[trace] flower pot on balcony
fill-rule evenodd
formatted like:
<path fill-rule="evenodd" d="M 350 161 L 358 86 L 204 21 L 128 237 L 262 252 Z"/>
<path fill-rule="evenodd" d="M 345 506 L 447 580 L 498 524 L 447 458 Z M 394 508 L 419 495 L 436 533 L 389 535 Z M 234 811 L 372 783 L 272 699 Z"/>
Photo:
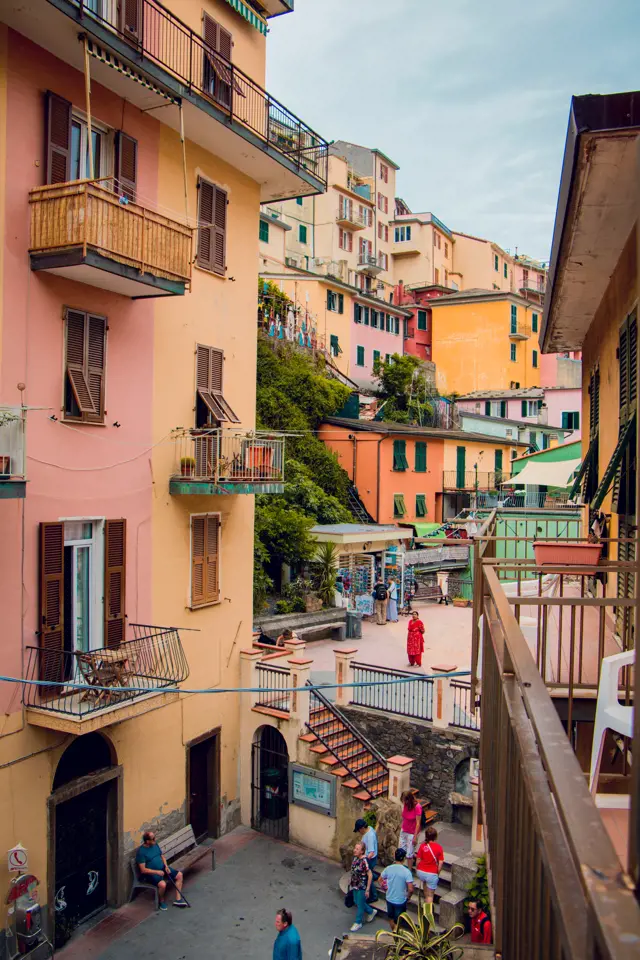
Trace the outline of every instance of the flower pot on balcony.
<path fill-rule="evenodd" d="M 11 457 L 8 455 L 0 455 L 0 481 L 8 480 L 11 476 Z"/>
<path fill-rule="evenodd" d="M 603 547 L 601 543 L 580 542 L 559 540 L 557 541 L 534 541 L 533 546 L 535 558 L 538 565 L 555 565 L 586 566 L 593 567 L 597 565 L 600 559 Z"/>
<path fill-rule="evenodd" d="M 180 463 L 181 476 L 187 478 L 191 478 L 194 476 L 196 463 L 195 459 L 191 457 L 182 457 Z"/>

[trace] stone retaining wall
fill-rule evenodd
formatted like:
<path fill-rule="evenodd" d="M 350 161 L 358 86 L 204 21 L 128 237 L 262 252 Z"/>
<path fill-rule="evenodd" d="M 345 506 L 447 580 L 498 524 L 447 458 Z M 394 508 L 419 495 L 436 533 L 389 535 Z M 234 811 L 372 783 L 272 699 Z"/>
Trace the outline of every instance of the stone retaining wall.
<path fill-rule="evenodd" d="M 411 784 L 432 802 L 432 808 L 438 812 L 442 820 L 450 822 L 453 818 L 453 808 L 449 797 L 455 790 L 455 771 L 460 762 L 468 757 L 477 758 L 479 754 L 479 733 L 451 727 L 445 729 L 435 728 L 431 722 L 403 717 L 364 707 L 350 705 L 340 708 L 343 713 L 383 756 L 390 757 L 399 754 L 413 758 L 414 762 L 411 772 Z"/>

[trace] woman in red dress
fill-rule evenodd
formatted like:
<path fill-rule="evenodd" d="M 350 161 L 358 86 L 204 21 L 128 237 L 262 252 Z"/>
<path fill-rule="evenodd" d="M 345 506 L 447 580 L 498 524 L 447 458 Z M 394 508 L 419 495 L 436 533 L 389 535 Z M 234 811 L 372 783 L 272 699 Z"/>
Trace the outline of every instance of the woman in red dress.
<path fill-rule="evenodd" d="M 422 666 L 422 654 L 424 650 L 424 635 L 425 629 L 417 611 L 412 611 L 411 618 L 408 625 L 407 652 L 410 666 Z"/>

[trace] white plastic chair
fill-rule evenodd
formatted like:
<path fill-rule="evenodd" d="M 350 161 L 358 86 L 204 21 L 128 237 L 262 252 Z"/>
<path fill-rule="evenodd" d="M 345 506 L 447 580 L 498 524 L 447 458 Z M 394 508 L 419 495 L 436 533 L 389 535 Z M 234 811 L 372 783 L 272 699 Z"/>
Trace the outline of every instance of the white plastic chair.
<path fill-rule="evenodd" d="M 633 707 L 621 704 L 618 699 L 619 675 L 621 668 L 635 663 L 635 649 L 603 658 L 601 665 L 591 758 L 590 783 L 590 790 L 594 798 L 596 794 L 605 738 L 607 729 L 615 731 L 624 736 L 631 738 L 633 731 Z"/>

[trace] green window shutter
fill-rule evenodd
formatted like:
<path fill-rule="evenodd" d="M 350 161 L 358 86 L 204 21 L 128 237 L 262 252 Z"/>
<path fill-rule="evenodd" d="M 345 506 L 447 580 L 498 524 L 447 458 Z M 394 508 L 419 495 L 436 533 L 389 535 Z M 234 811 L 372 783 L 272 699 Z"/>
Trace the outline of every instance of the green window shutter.
<path fill-rule="evenodd" d="M 424 517 L 427 515 L 426 498 L 426 494 L 417 494 L 416 497 L 415 513 L 416 517 Z"/>
<path fill-rule="evenodd" d="M 504 264 L 504 278 L 507 278 L 508 276 L 508 267 L 506 261 Z"/>
<path fill-rule="evenodd" d="M 538 353 L 535 349 L 532 352 L 532 364 L 534 368 L 538 368 Z"/>
<path fill-rule="evenodd" d="M 532 332 L 537 333 L 538 331 L 538 314 L 536 313 L 532 313 Z"/>
<path fill-rule="evenodd" d="M 360 304 L 356 303 L 354 306 L 354 323 L 362 323 L 362 309 Z"/>
<path fill-rule="evenodd" d="M 549 448 L 549 436 L 547 433 L 543 433 L 542 436 L 542 449 L 544 450 Z"/>
<path fill-rule="evenodd" d="M 562 412 L 561 419 L 561 427 L 564 429 L 569 429 L 569 414 L 566 412 Z"/>
<path fill-rule="evenodd" d="M 400 518 L 406 516 L 406 508 L 403 494 L 394 494 L 394 517 Z"/>
<path fill-rule="evenodd" d="M 303 198 L 301 197 L 296 198 L 296 204 L 303 206 Z"/>
<path fill-rule="evenodd" d="M 521 417 L 526 418 L 528 414 L 528 410 L 527 401 L 523 400 L 521 402 Z"/>
<path fill-rule="evenodd" d="M 511 334 L 517 333 L 518 318 L 517 313 L 517 307 L 515 304 L 511 304 L 511 309 L 510 328 Z"/>
<path fill-rule="evenodd" d="M 359 366 L 365 366 L 365 350 L 363 346 L 357 346 L 357 353 L 356 364 Z"/>
<path fill-rule="evenodd" d="M 544 402 L 541 398 L 539 401 L 538 399 L 538 410 L 541 410 L 543 406 Z"/>
<path fill-rule="evenodd" d="M 404 471 L 408 469 L 408 462 L 406 458 L 406 442 L 403 440 L 393 440 L 393 469 L 397 471 Z"/>
<path fill-rule="evenodd" d="M 269 241 L 269 225 L 267 222 L 260 220 L 259 227 L 259 237 L 260 241 L 268 243 Z"/>
<path fill-rule="evenodd" d="M 300 224 L 299 227 L 299 242 L 306 244 L 307 242 L 307 226 Z"/>
<path fill-rule="evenodd" d="M 459 488 L 465 488 L 466 459 L 466 447 L 456 447 L 456 486 Z"/>
<path fill-rule="evenodd" d="M 495 271 L 499 271 L 499 259 L 498 255 L 494 255 L 494 267 Z"/>
<path fill-rule="evenodd" d="M 342 352 L 339 344 L 339 340 L 337 335 L 332 334 L 330 337 L 330 351 L 332 355 L 336 357 Z"/>
<path fill-rule="evenodd" d="M 423 331 L 427 331 L 427 312 L 423 310 L 418 310 L 417 315 L 417 329 Z"/>
<path fill-rule="evenodd" d="M 343 315 L 344 311 L 344 295 L 340 293 L 338 295 L 338 313 Z"/>
<path fill-rule="evenodd" d="M 368 326 L 370 322 L 370 318 L 369 307 L 365 306 L 363 308 L 364 324 Z"/>
<path fill-rule="evenodd" d="M 517 344 L 513 343 L 510 346 L 510 357 L 512 362 L 516 362 L 517 358 L 517 352 L 516 345 Z"/>
<path fill-rule="evenodd" d="M 373 353 L 373 361 L 374 369 L 378 363 L 379 365 L 381 355 L 379 350 L 374 350 Z"/>
<path fill-rule="evenodd" d="M 491 415 L 491 405 L 490 401 L 485 401 L 485 413 L 486 417 Z"/>
<path fill-rule="evenodd" d="M 503 467 L 503 451 L 499 449 L 495 449 L 494 460 L 495 471 L 498 472 L 502 471 Z"/>
<path fill-rule="evenodd" d="M 501 401 L 500 404 L 500 417 L 502 418 L 506 418 L 506 401 Z"/>
<path fill-rule="evenodd" d="M 427 466 L 427 446 L 426 442 L 421 442 L 419 441 L 415 443 L 415 455 L 414 468 L 416 472 L 426 472 Z"/>
<path fill-rule="evenodd" d="M 535 431 L 530 431 L 529 434 L 529 441 L 531 446 L 535 448 L 537 447 L 537 435 Z"/>
<path fill-rule="evenodd" d="M 327 290 L 326 306 L 328 310 L 332 310 L 333 308 L 333 293 L 331 290 Z"/>
<path fill-rule="evenodd" d="M 389 364 L 391 361 L 391 356 L 390 354 L 386 354 L 385 357 L 385 363 Z"/>

